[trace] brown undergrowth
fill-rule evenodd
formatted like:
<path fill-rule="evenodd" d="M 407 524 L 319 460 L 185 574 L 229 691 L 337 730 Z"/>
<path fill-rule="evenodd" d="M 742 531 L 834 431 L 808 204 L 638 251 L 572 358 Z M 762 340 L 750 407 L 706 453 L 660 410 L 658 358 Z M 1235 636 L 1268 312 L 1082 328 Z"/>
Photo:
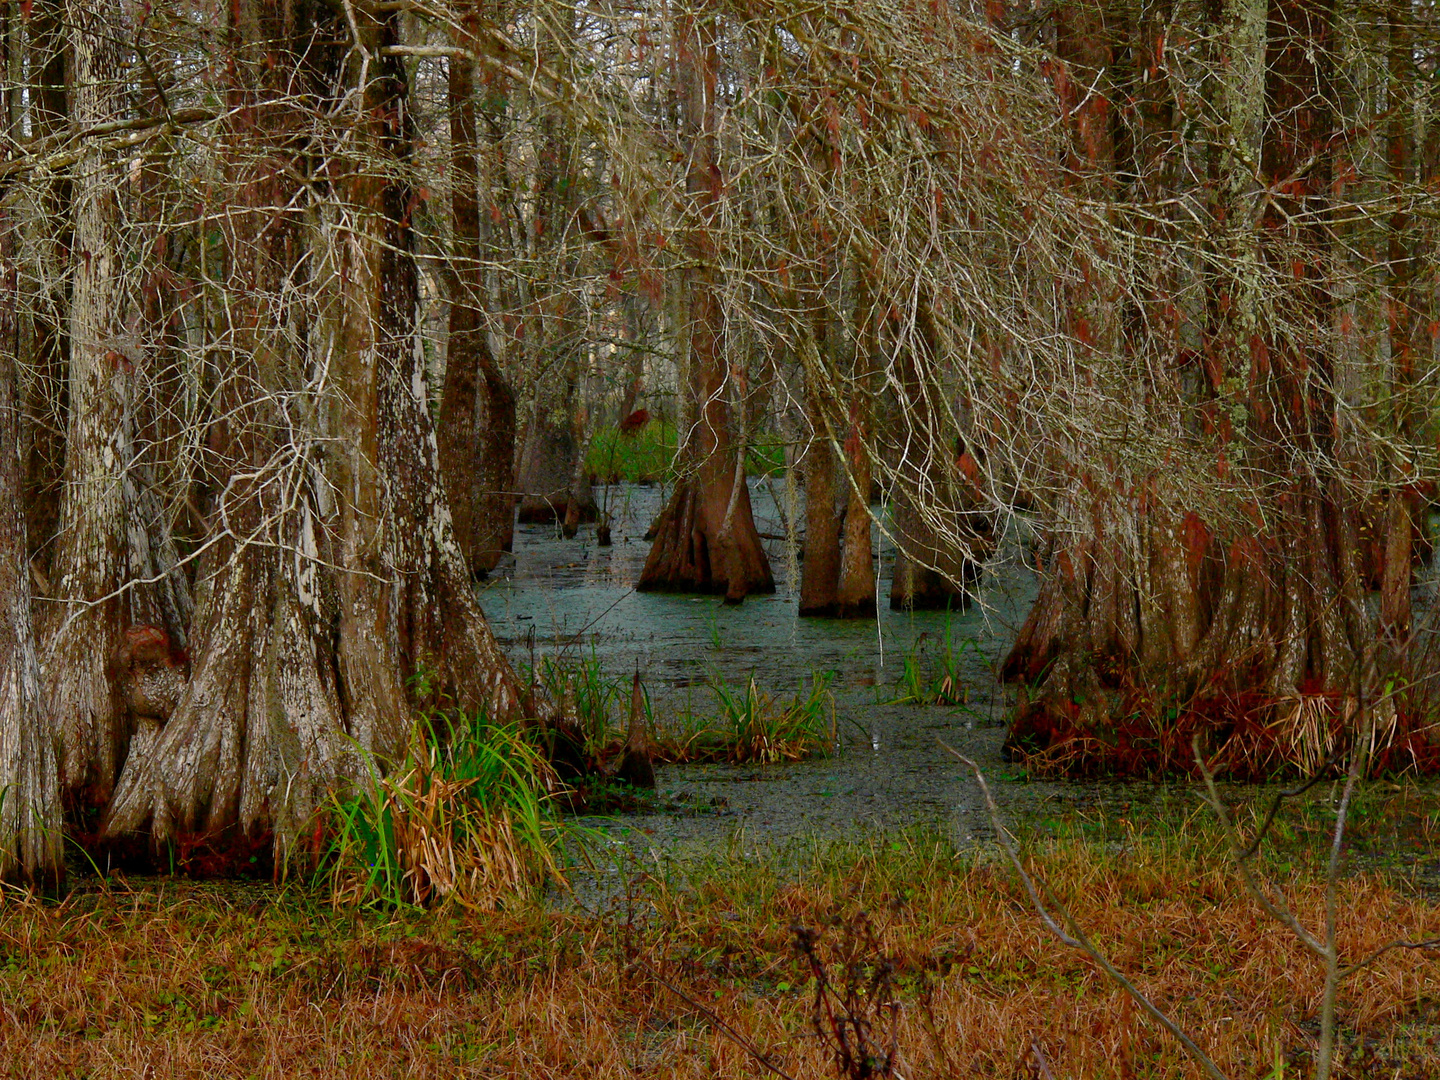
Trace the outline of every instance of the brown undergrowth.
<path fill-rule="evenodd" d="M 1197 735 L 1215 774 L 1240 782 L 1262 782 L 1286 776 L 1310 776 L 1344 759 L 1357 724 L 1357 699 L 1321 689 L 1280 698 L 1253 691 L 1230 691 L 1215 687 L 1177 702 L 1123 679 L 1114 687 L 1100 691 L 1107 700 L 1091 704 L 1042 698 L 1021 701 L 1007 740 L 1007 752 L 1034 775 L 1068 777 L 1198 775 L 1190 743 Z M 1382 702 L 1387 708 L 1368 755 L 1371 776 L 1440 774 L 1440 710 L 1433 689 L 1419 690 L 1407 685 Z"/>
<path fill-rule="evenodd" d="M 1007 868 L 985 856 L 958 855 L 945 840 L 919 833 L 763 860 L 733 856 L 638 878 L 602 914 L 527 906 L 481 914 L 454 907 L 390 918 L 334 910 L 306 893 L 259 894 L 153 879 L 47 903 L 11 896 L 0 913 L 0 1063 L 12 1077 L 279 1076 L 754 1077 L 768 1074 L 760 1056 L 793 1078 L 834 1076 L 839 1052 L 821 1033 L 834 1029 L 836 1002 L 864 1013 L 866 995 L 885 991 L 870 1042 L 903 1077 L 1190 1077 L 1195 1067 L 1087 960 L 1049 941 Z M 1038 837 L 1030 861 L 1113 961 L 1180 1021 L 1232 1077 L 1290 1077 L 1306 1073 L 1322 979 L 1321 967 L 1245 900 L 1223 865 L 1217 836 L 1193 822 L 1150 836 L 1095 822 L 1103 836 Z M 1440 965 L 1426 953 L 1391 954 L 1344 986 L 1344 1077 L 1440 1076 Z M 1348 954 L 1362 954 L 1400 934 L 1418 939 L 1440 935 L 1440 908 L 1377 875 L 1355 874 L 1343 880 L 1341 942 Z M 1319 921 L 1323 888 L 1319 874 L 1283 851 L 1272 864 L 1306 923 Z M 830 981 L 832 996 L 816 1008 L 817 978 Z"/>

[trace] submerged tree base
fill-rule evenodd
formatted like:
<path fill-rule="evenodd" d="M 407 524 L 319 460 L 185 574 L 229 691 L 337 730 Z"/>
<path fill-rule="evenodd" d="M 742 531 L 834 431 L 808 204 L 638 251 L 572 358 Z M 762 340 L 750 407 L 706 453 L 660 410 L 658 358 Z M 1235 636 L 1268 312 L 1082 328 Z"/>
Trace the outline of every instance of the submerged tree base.
<path fill-rule="evenodd" d="M 723 594 L 727 603 L 740 603 L 747 594 L 773 594 L 775 587 L 769 564 L 754 523 L 747 489 L 742 479 L 736 492 L 735 506 L 730 506 L 732 491 L 716 486 L 703 489 L 698 482 L 681 482 L 648 534 L 654 540 L 636 589 L 645 591 Z"/>

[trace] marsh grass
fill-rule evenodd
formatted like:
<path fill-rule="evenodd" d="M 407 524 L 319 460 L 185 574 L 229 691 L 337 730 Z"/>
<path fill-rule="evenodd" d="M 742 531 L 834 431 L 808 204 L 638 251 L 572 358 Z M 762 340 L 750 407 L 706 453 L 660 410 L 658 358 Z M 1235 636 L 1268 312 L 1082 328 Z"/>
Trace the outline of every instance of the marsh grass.
<path fill-rule="evenodd" d="M 607 675 L 592 647 L 589 657 L 547 656 L 540 659 L 534 676 L 545 697 L 559 708 L 562 714 L 571 715 L 578 723 L 585 739 L 584 752 L 598 759 L 610 744 L 623 737 L 630 695 L 629 677 Z"/>
<path fill-rule="evenodd" d="M 447 901 L 486 911 L 537 890 L 548 880 L 564 881 L 556 850 L 564 840 L 549 804 L 554 785 L 549 765 L 521 726 L 490 724 L 484 717 L 463 715 L 450 719 L 438 716 L 416 722 L 404 760 L 384 773 L 373 762 L 348 794 L 335 800 L 331 843 L 321 869 L 334 904 L 379 907 L 428 906 Z"/>
<path fill-rule="evenodd" d="M 836 742 L 837 711 L 831 687 L 835 672 L 816 672 L 786 701 L 760 688 L 753 673 L 739 689 L 717 678 L 710 681 L 716 708 L 711 716 L 686 710 L 656 732 L 657 760 L 672 762 L 726 761 L 737 764 L 791 762 L 832 752 Z"/>
<path fill-rule="evenodd" d="M 1055 947 L 1039 930 L 1010 871 L 984 851 L 960 853 L 940 834 L 913 831 L 862 842 L 800 846 L 762 858 L 740 850 L 631 876 L 623 895 L 602 912 L 529 903 L 486 912 L 453 904 L 430 910 L 333 908 L 325 891 L 264 891 L 172 881 L 121 881 L 50 904 L 9 894 L 0 909 L 0 1043 L 7 1075 L 22 1077 L 407 1076 L 621 1078 L 640 1072 L 678 1078 L 760 1076 L 764 1072 L 721 1022 L 797 1079 L 836 1075 L 833 1050 L 815 1036 L 816 961 L 840 990 L 867 986 L 883 966 L 889 1002 L 880 1043 L 905 1078 L 1038 1077 L 1037 1050 L 1057 1078 L 1191 1078 L 1194 1068 L 1085 957 Z M 1323 972 L 1290 937 L 1276 932 L 1240 894 L 1218 853 L 1224 841 L 1201 817 L 1178 813 L 1150 826 L 1069 815 L 1028 836 L 1025 858 L 1131 977 L 1174 1012 L 1231 1077 L 1292 1077 L 1307 1073 Z M 1345 989 L 1341 1076 L 1418 1079 L 1440 1075 L 1440 979 L 1432 958 L 1394 953 Z M 1354 873 L 1341 882 L 1341 942 L 1355 954 L 1399 934 L 1417 938 L 1440 934 L 1437 906 L 1378 873 Z M 1324 880 L 1283 844 L 1267 865 L 1285 884 L 1302 919 L 1320 919 Z M 1381 842 L 1398 816 L 1437 817 L 1433 795 L 1378 792 L 1356 839 Z M 1289 817 L 1298 851 L 1328 811 L 1320 798 Z M 809 953 L 796 950 L 797 927 L 806 931 Z"/>
<path fill-rule="evenodd" d="M 901 669 L 892 703 L 963 705 L 969 703 L 969 689 L 962 677 L 961 662 L 967 652 L 980 653 L 979 641 L 974 638 L 956 638 L 949 617 L 938 638 L 932 638 L 928 631 L 919 634 L 901 658 Z"/>
<path fill-rule="evenodd" d="M 719 709 L 718 724 L 728 737 L 730 760 L 736 763 L 774 763 L 799 760 L 817 753 L 827 753 L 835 743 L 835 702 L 829 688 L 834 672 L 812 674 L 810 685 L 784 704 L 759 688 L 752 674 L 742 691 L 737 691 L 720 681 L 712 684 Z"/>
<path fill-rule="evenodd" d="M 787 699 L 762 689 L 753 675 L 738 689 L 717 676 L 708 681 L 715 708 L 709 712 L 686 708 L 658 717 L 647 689 L 643 697 L 644 720 L 651 737 L 653 759 L 659 763 L 731 762 L 736 763 L 779 763 L 831 752 L 835 744 L 837 717 L 835 700 L 831 688 L 835 673 L 816 671 Z M 583 753 L 588 760 L 600 766 L 620 751 L 628 725 L 631 694 L 631 677 L 609 677 L 593 653 L 590 658 L 545 657 L 537 663 L 535 683 L 563 714 L 576 720 L 584 740 Z"/>

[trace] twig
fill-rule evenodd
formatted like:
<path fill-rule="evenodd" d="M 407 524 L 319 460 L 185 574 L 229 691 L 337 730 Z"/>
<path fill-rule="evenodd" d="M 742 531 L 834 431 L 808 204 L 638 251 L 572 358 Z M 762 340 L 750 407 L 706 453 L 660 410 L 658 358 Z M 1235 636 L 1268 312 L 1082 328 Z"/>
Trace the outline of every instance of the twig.
<path fill-rule="evenodd" d="M 1052 901 L 1069 927 L 1069 933 L 1061 927 L 1046 908 L 1040 890 L 1025 869 L 1001 820 L 998 809 L 982 771 L 975 762 L 940 740 L 943 748 L 973 771 L 980 786 L 997 839 L 1020 879 L 1039 917 L 1061 942 L 1088 955 L 1154 1019 L 1170 1033 L 1213 1080 L 1226 1080 L 1225 1076 L 1203 1050 L 1168 1016 L 1106 958 L 1088 938 L 1063 903 L 1051 894 Z"/>
<path fill-rule="evenodd" d="M 1440 938 L 1434 938 L 1423 941 L 1415 942 L 1399 940 L 1391 942 L 1378 948 L 1361 960 L 1344 968 L 1340 969 L 1339 975 L 1342 980 L 1370 965 L 1388 952 L 1398 949 L 1415 950 L 1423 950 L 1440 949 Z"/>
<path fill-rule="evenodd" d="M 1325 946 L 1305 929 L 1290 910 L 1283 897 L 1274 902 L 1265 894 L 1250 868 L 1249 861 L 1254 855 L 1256 847 L 1247 848 L 1241 844 L 1239 832 L 1219 796 L 1213 774 L 1204 761 L 1199 749 L 1199 737 L 1197 733 L 1192 739 L 1192 752 L 1206 785 L 1207 798 L 1219 821 L 1229 843 L 1237 871 L 1247 892 L 1265 912 L 1288 929 L 1314 954 L 1323 961 L 1326 957 Z"/>
<path fill-rule="evenodd" d="M 1299 797 L 1326 778 L 1328 771 L 1338 760 L 1338 754 L 1331 754 L 1310 779 L 1297 788 L 1283 790 L 1276 795 L 1250 846 L 1244 851 L 1244 857 L 1249 858 L 1257 852 L 1267 832 L 1284 800 Z"/>
<path fill-rule="evenodd" d="M 1334 1051 L 1336 1000 L 1341 977 L 1337 939 L 1337 903 L 1336 890 L 1348 811 L 1355 788 L 1365 770 L 1373 712 L 1364 708 L 1362 699 L 1363 715 L 1358 734 L 1358 740 L 1352 751 L 1344 789 L 1337 812 L 1326 876 L 1325 905 L 1325 980 L 1322 1000 L 1321 1033 L 1319 1051 L 1315 1069 L 1316 1080 L 1329 1080 Z"/>
<path fill-rule="evenodd" d="M 729 1025 L 712 1010 L 693 998 L 661 976 L 649 963 L 638 959 L 637 964 L 644 969 L 661 985 L 690 1005 L 704 1014 L 727 1036 L 756 1060 L 759 1064 L 784 1080 L 795 1080 L 791 1076 L 776 1065 L 749 1040 Z"/>
<path fill-rule="evenodd" d="M 1037 1040 L 1032 1038 L 1031 1043 L 1031 1050 L 1039 1068 L 1046 1080 L 1055 1080 L 1054 1076 L 1049 1066 L 1045 1056 Z"/>

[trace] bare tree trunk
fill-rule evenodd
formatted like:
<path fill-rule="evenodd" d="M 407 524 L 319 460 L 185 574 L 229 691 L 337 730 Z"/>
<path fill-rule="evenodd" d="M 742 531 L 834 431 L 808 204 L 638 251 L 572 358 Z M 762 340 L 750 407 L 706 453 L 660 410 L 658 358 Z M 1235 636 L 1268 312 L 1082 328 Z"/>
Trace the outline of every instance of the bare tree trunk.
<path fill-rule="evenodd" d="M 135 459 L 135 403 L 150 372 L 149 350 L 127 321 L 127 302 L 122 283 L 128 258 L 124 212 L 125 166 L 113 152 L 91 145 L 76 163 L 73 182 L 68 404 L 60 526 L 40 628 L 47 714 L 58 731 L 62 750 L 61 777 L 68 796 L 82 806 L 101 806 L 108 800 L 129 747 L 134 724 L 111 666 L 133 624 L 156 625 L 176 644 L 184 643 L 190 608 L 187 582 L 175 570 L 178 556 L 169 537 L 168 522 Z M 114 121 L 127 113 L 126 87 L 114 78 L 125 62 L 125 48 L 112 29 L 125 21 L 120 7 L 72 5 L 66 9 L 72 63 L 69 117 L 80 126 Z"/>
<path fill-rule="evenodd" d="M 1261 225 L 1262 253 L 1275 277 L 1292 281 L 1291 292 L 1278 303 L 1275 321 L 1251 339 L 1245 458 L 1260 483 L 1285 478 L 1282 498 L 1248 550 L 1251 557 L 1230 560 L 1200 663 L 1219 668 L 1242 656 L 1253 656 L 1252 683 L 1264 687 L 1288 714 L 1313 691 L 1352 693 L 1364 633 L 1357 622 L 1363 607 L 1357 576 L 1357 508 L 1326 468 L 1298 474 L 1289 465 L 1294 451 L 1329 462 L 1333 451 L 1333 357 L 1318 331 L 1331 321 L 1333 302 L 1321 278 L 1328 238 L 1326 221 L 1335 127 L 1331 15 L 1325 2 L 1281 0 L 1269 7 L 1266 49 L 1266 100 L 1270 113 L 1261 150 L 1261 171 L 1266 184 L 1286 184 L 1286 194 L 1269 202 Z"/>
<path fill-rule="evenodd" d="M 578 422 L 580 388 L 567 365 L 557 397 L 551 398 L 544 388 L 538 388 L 533 419 L 526 434 L 518 475 L 519 502 L 518 519 L 525 523 L 563 523 L 571 519 L 572 525 L 595 520 L 599 511 L 583 469 L 584 421 Z"/>
<path fill-rule="evenodd" d="M 238 182 L 250 214 L 232 213 L 232 290 L 252 306 L 236 311 L 236 355 L 222 375 L 217 444 L 234 469 L 214 514 L 193 643 L 196 671 L 169 720 L 133 753 L 103 828 L 108 838 L 149 828 L 152 843 L 249 849 L 273 839 L 277 855 L 301 857 L 328 792 L 357 774 L 360 753 L 391 761 L 406 745 L 414 706 L 453 707 L 505 719 L 518 710 L 519 686 L 487 627 L 449 521 L 420 355 L 413 340 L 417 293 L 408 219 L 410 191 L 400 176 L 409 151 L 403 67 L 388 58 L 357 97 L 354 158 L 332 156 L 334 204 L 311 219 L 308 245 L 299 214 L 276 218 L 273 207 L 290 204 L 288 171 L 262 159 Z M 268 71 L 277 52 L 289 61 L 267 77 L 313 83 L 317 96 L 339 97 L 358 73 L 355 62 L 309 41 L 311 21 L 344 42 L 343 25 L 328 11 L 296 9 L 289 24 L 267 6 L 242 5 L 234 40 L 250 71 Z M 313 326 L 279 302 L 299 261 L 315 268 L 300 283 L 317 301 Z M 373 56 L 395 40 L 395 14 L 382 23 L 363 23 L 357 45 Z M 261 142 L 285 146 L 280 133 L 311 122 L 303 115 L 278 122 Z M 255 113 L 236 107 L 238 144 L 257 141 L 243 124 Z M 311 354 L 297 357 L 297 344 L 309 339 Z M 266 42 L 258 57 L 243 46 Z M 416 684 L 435 696 L 417 701 Z"/>
<path fill-rule="evenodd" d="M 59 786 L 55 742 L 42 707 L 40 676 L 30 609 L 30 581 L 19 470 L 20 453 L 13 339 L 0 312 L 0 340 L 0 490 L 5 494 L 0 506 L 0 792 L 0 880 L 52 885 L 64 877 Z M 0 219 L 0 231 L 8 226 Z"/>
<path fill-rule="evenodd" d="M 1336 125 L 1332 12 L 1324 0 L 1235 0 L 1224 12 L 1228 54 L 1218 100 L 1234 141 L 1215 168 L 1217 230 L 1227 241 L 1221 272 L 1208 279 L 1210 320 L 1201 414 L 1239 508 L 1217 533 L 1163 486 L 1136 483 L 1128 506 L 1112 497 L 1096 500 L 1091 525 L 1071 509 L 1076 528 L 1055 542 L 1038 602 L 1005 665 L 1005 675 L 1040 682 L 1039 694 L 1016 718 L 1010 740 L 1066 743 L 1071 764 L 1118 768 L 1189 767 L 1189 732 L 1211 733 L 1226 748 L 1222 766 L 1238 776 L 1266 776 L 1281 762 L 1308 771 L 1321 767 L 1335 738 L 1343 740 L 1372 657 L 1374 633 L 1362 594 L 1357 522 L 1362 512 L 1336 469 L 1334 354 L 1328 332 L 1335 302 L 1325 272 L 1331 241 L 1328 222 Z M 1271 192 L 1259 223 L 1247 212 L 1257 150 L 1262 188 Z M 1115 478 L 1100 475 L 1074 489 L 1074 506 L 1117 487 Z M 1280 287 L 1261 305 L 1259 289 Z M 1244 409 L 1228 407 L 1239 393 Z"/>
<path fill-rule="evenodd" d="M 897 495 L 894 505 L 896 551 L 889 604 L 893 610 L 965 610 L 971 601 L 967 587 L 978 578 L 978 564 L 948 539 L 941 537 L 915 504 L 908 492 L 900 491 Z"/>
<path fill-rule="evenodd" d="M 642 347 L 642 314 L 640 297 L 627 293 L 622 300 L 624 336 L 629 345 L 626 379 L 617 418 L 617 423 L 624 421 L 632 416 L 645 385 L 645 351 Z M 605 481 L 610 482 L 611 478 L 607 477 Z"/>
<path fill-rule="evenodd" d="M 358 767 L 346 733 L 333 669 L 334 590 L 318 567 L 329 563 L 314 495 L 304 477 L 314 461 L 285 461 L 286 443 L 314 455 L 314 433 L 294 429 L 281 402 L 304 380 L 305 360 L 295 355 L 299 314 L 285 287 L 306 252 L 296 212 L 276 213 L 294 201 L 282 150 L 273 159 L 254 153 L 258 146 L 282 146 L 304 119 L 291 109 L 266 108 L 266 96 L 297 75 L 297 27 L 263 5 L 244 3 L 230 9 L 232 139 L 238 149 L 229 166 L 236 196 L 225 223 L 229 265 L 225 286 L 236 297 L 215 376 L 216 408 L 209 444 L 226 467 L 210 517 L 208 543 L 196 577 L 202 584 L 190 645 L 195 670 L 170 715 L 141 719 L 101 832 L 108 840 L 147 829 L 155 849 L 172 842 L 183 852 L 227 847 L 244 854 L 273 839 L 281 856 L 293 852 L 334 782 Z"/>
<path fill-rule="evenodd" d="M 949 452 L 939 418 L 943 410 L 942 393 L 932 382 L 921 377 L 920 359 L 912 352 L 900 361 L 901 427 L 906 432 L 899 454 L 893 514 L 896 551 L 889 604 L 893 610 L 963 610 L 969 603 L 968 589 L 978 579 L 982 561 L 993 549 L 993 529 L 986 515 L 976 509 L 972 494 L 963 489 L 956 471 L 955 455 Z M 943 354 L 942 340 L 927 305 L 922 304 L 918 319 L 920 346 L 925 352 L 925 367 L 932 370 L 934 358 Z"/>
<path fill-rule="evenodd" d="M 70 317 L 69 414 L 59 536 L 51 577 L 54 596 L 42 624 L 44 682 L 48 693 L 47 716 L 61 737 L 61 774 L 65 788 L 81 801 L 101 806 L 107 801 L 128 748 L 130 729 L 107 667 L 128 622 L 129 598 L 119 593 L 127 572 L 123 477 L 130 458 L 130 380 L 137 355 L 125 339 L 121 308 L 120 165 L 110 153 L 90 148 L 77 163 L 74 182 L 74 225 Z M 125 21 L 118 5 L 71 4 L 66 8 L 74 64 L 70 117 L 80 127 L 113 120 L 125 113 L 124 91 L 112 76 L 123 67 L 122 45 L 109 28 Z"/>
<path fill-rule="evenodd" d="M 822 391 L 817 384 L 821 368 L 818 364 L 807 371 L 805 400 L 809 431 L 809 439 L 801 467 L 805 482 L 805 529 L 799 609 L 800 616 L 833 616 L 837 609 L 840 578 L 841 532 L 836 503 L 836 462 L 830 441 Z M 828 350 L 826 318 L 818 309 L 811 321 L 814 344 L 821 350 Z M 825 297 L 821 294 L 810 298 L 817 306 L 824 303 Z"/>
<path fill-rule="evenodd" d="M 861 271 L 856 274 L 854 350 L 850 384 L 849 425 L 843 448 L 843 466 L 848 483 L 836 615 L 842 618 L 873 618 L 876 613 L 876 582 L 871 538 L 872 524 L 869 508 L 873 473 L 868 447 L 872 445 L 871 420 L 874 394 L 871 368 L 877 354 L 876 315 L 873 309 L 867 276 Z"/>
<path fill-rule="evenodd" d="M 871 537 L 872 527 L 868 497 L 872 480 L 872 473 L 868 456 L 863 448 L 868 420 L 869 403 L 858 393 L 853 403 L 855 435 L 852 454 L 847 463 L 849 478 L 846 507 L 844 515 L 840 575 L 836 598 L 835 616 L 842 618 L 874 618 L 876 611 L 874 558 Z"/>
<path fill-rule="evenodd" d="M 834 455 L 822 428 L 818 433 L 813 431 L 802 466 L 805 483 L 805 510 L 806 530 L 804 539 L 799 612 L 801 616 L 831 616 L 836 615 L 840 567 L 840 524 L 836 503 Z"/>
<path fill-rule="evenodd" d="M 494 569 L 502 553 L 513 544 L 515 395 L 491 352 L 481 305 L 484 292 L 478 195 L 479 174 L 473 63 L 457 56 L 449 62 L 448 89 L 450 109 L 454 294 L 451 301 L 445 380 L 437 429 L 441 463 L 454 522 L 455 536 L 474 574 L 483 575 Z M 474 30 L 479 0 L 474 0 L 465 8 L 463 33 L 456 32 L 457 44 L 472 49 L 477 47 Z"/>
<path fill-rule="evenodd" d="M 60 801 L 55 741 L 42 707 L 38 660 L 32 621 L 29 555 L 27 548 L 20 404 L 18 398 L 17 318 L 18 274 L 14 255 L 15 225 L 8 210 L 0 204 L 0 794 L 0 881 L 22 881 L 40 885 L 58 883 L 63 877 Z M 0 71 L 9 71 L 10 50 L 18 39 L 0 19 Z M 0 88 L 0 131 L 10 132 L 13 105 L 11 88 Z"/>
<path fill-rule="evenodd" d="M 70 228 L 71 180 L 62 174 L 47 182 L 42 199 L 43 212 L 28 227 L 34 231 L 36 246 L 51 258 L 40 258 L 40 284 L 25 306 L 30 325 L 28 379 L 23 381 L 25 416 L 27 539 L 37 566 L 48 574 L 52 555 L 51 542 L 57 533 L 64 461 L 65 387 L 68 371 L 68 342 L 63 314 L 67 307 L 65 280 L 66 254 L 73 246 Z M 66 60 L 69 53 L 62 17 L 63 0 L 38 0 L 31 9 L 28 24 L 28 68 L 33 73 L 30 103 L 31 135 L 38 140 L 56 134 L 66 123 Z"/>
<path fill-rule="evenodd" d="M 419 359 L 414 344 L 417 279 L 410 223 L 411 189 L 393 174 L 346 179 L 340 191 L 357 211 L 348 222 L 349 236 L 335 238 L 338 255 L 316 287 L 332 304 L 325 329 L 340 360 L 336 376 L 338 407 L 331 416 L 332 430 L 356 432 L 354 448 L 338 462 L 338 490 L 348 494 L 340 508 L 341 613 L 339 656 L 352 733 L 366 750 L 391 754 L 408 727 L 408 705 L 399 691 L 407 677 L 424 670 L 457 707 L 499 718 L 513 715 L 519 704 L 519 687 L 488 627 L 470 583 L 468 567 L 455 539 L 439 473 L 438 455 Z M 382 75 L 365 87 L 362 138 L 378 161 L 403 168 L 413 151 L 405 69 L 397 58 L 380 61 Z M 361 37 L 376 51 L 398 41 L 400 16 L 392 12 Z M 358 303 L 338 302 L 341 289 L 354 292 Z"/>
<path fill-rule="evenodd" d="M 1183 696 L 1192 685 L 1182 681 L 1206 628 L 1203 585 L 1211 534 L 1196 514 L 1185 512 L 1183 493 L 1162 477 L 1136 476 L 1104 460 L 1077 467 L 1052 505 L 1048 533 L 1038 561 L 1040 593 L 1001 668 L 1002 678 L 1028 684 L 1010 730 L 1009 749 L 1035 750 L 1076 739 L 1089 748 L 1125 714 L 1140 712 L 1131 695 L 1152 692 Z M 1154 70 L 1154 36 L 1144 17 L 1133 27 L 1120 9 L 1089 2 L 1057 10 L 1057 53 L 1070 67 L 1062 107 L 1072 127 L 1072 185 L 1098 194 L 1124 182 L 1132 199 L 1159 199 L 1168 193 L 1165 157 L 1172 122 L 1163 89 L 1151 89 L 1136 72 Z M 1077 351 L 1123 349 L 1137 356 L 1157 356 L 1156 369 L 1172 368 L 1162 312 L 1148 311 L 1143 299 L 1127 302 L 1119 309 L 1089 287 L 1070 298 L 1068 316 Z M 1131 759 L 1119 753 L 1106 767 L 1144 769 L 1156 764 L 1137 749 Z M 1111 111 L 1111 99 L 1139 102 L 1133 116 Z M 1089 760 L 1071 762 L 1083 771 Z"/>
<path fill-rule="evenodd" d="M 574 407 L 571 416 L 571 433 L 576 450 L 567 492 L 567 503 L 562 522 L 562 533 L 567 538 L 575 538 L 580 524 L 597 520 L 599 516 L 599 509 L 595 499 L 590 476 L 586 467 L 588 451 L 594 432 L 590 402 L 593 381 L 586 364 L 586 374 L 578 376 Z"/>
<path fill-rule="evenodd" d="M 1389 268 L 1386 299 L 1399 435 L 1404 439 L 1413 439 L 1421 413 L 1413 404 L 1416 361 L 1423 347 L 1421 336 L 1423 293 L 1416 280 L 1418 260 L 1411 216 L 1406 209 L 1407 189 L 1423 180 L 1416 167 L 1413 99 L 1418 73 L 1415 66 L 1414 13 L 1408 3 L 1392 0 L 1386 12 L 1389 32 L 1387 98 L 1391 115 L 1386 136 L 1386 153 L 1395 206 L 1388 223 L 1387 251 Z M 1419 501 L 1398 475 L 1386 497 L 1381 527 L 1382 545 L 1379 623 L 1386 644 L 1399 654 L 1405 650 L 1411 631 L 1410 589 L 1413 576 L 1414 547 Z"/>
<path fill-rule="evenodd" d="M 715 241 L 713 234 L 723 183 L 715 157 L 716 100 L 718 68 L 714 27 L 709 19 L 686 12 L 677 30 L 684 141 L 688 147 L 687 190 L 696 207 L 696 219 L 690 226 L 692 250 L 699 265 L 689 278 L 689 384 L 685 389 L 694 401 L 697 414 L 693 429 L 683 433 L 685 471 L 651 532 L 655 536 L 637 587 L 642 591 L 668 590 L 723 593 L 727 602 L 738 603 L 749 593 L 772 593 L 775 583 L 755 525 L 743 468 L 743 448 L 734 445 Z"/>

